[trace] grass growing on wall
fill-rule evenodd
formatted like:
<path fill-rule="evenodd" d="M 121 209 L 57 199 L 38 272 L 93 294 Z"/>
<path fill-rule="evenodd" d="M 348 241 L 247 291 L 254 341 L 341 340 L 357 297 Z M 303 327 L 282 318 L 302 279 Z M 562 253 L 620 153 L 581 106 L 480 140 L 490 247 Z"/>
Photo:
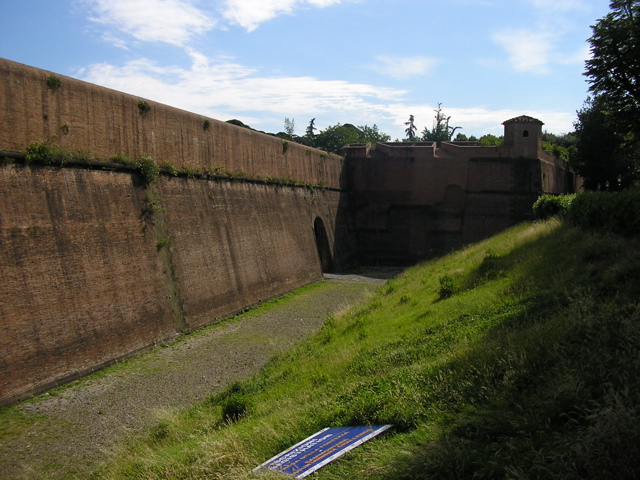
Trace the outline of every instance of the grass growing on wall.
<path fill-rule="evenodd" d="M 375 296 L 357 308 L 328 318 L 321 332 L 310 341 L 270 362 L 256 377 L 237 384 L 191 409 L 167 415 L 158 425 L 128 447 L 100 472 L 99 478 L 216 478 L 221 479 L 282 478 L 250 473 L 253 467 L 322 428 L 362 424 L 393 424 L 395 428 L 321 470 L 314 479 L 600 478 L 633 478 L 640 470 L 636 447 L 640 442 L 640 357 L 640 291 L 640 247 L 638 239 L 580 230 L 555 220 L 521 225 L 493 238 L 437 260 L 414 267 L 379 289 Z"/>
<path fill-rule="evenodd" d="M 184 166 L 179 170 L 166 160 L 159 164 L 154 159 L 147 155 L 134 158 L 121 154 L 117 154 L 105 159 L 94 157 L 87 151 L 72 153 L 58 146 L 52 140 L 33 144 L 28 147 L 24 157 L 24 163 L 51 166 L 68 166 L 81 165 L 85 167 L 90 166 L 97 168 L 121 169 L 128 171 L 135 170 L 142 176 L 144 186 L 154 183 L 160 175 L 164 175 L 176 177 L 181 176 L 192 179 L 244 181 L 250 183 L 303 188 L 307 188 L 312 191 L 330 189 L 322 180 L 314 183 L 301 182 L 289 177 L 261 176 L 253 177 L 244 172 L 229 172 L 223 166 L 211 167 L 206 166 L 200 167 Z M 1 157 L 3 165 L 15 163 L 15 159 Z M 69 133 L 68 126 L 62 125 L 67 128 L 65 133 Z"/>

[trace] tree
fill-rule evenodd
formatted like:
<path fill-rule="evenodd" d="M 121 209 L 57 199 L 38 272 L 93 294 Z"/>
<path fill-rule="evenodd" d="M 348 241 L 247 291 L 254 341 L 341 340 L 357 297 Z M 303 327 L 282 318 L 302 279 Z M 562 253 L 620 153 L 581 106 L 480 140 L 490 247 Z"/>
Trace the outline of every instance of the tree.
<path fill-rule="evenodd" d="M 611 0 L 610 5 L 611 12 L 597 22 L 592 28 L 592 35 L 589 39 L 591 46 L 592 59 L 586 61 L 586 75 L 590 84 L 590 90 L 598 99 L 598 108 L 602 108 L 606 103 L 606 109 L 615 114 L 615 119 L 626 132 L 632 133 L 636 141 L 640 138 L 640 0 Z"/>
<path fill-rule="evenodd" d="M 482 136 L 481 136 L 478 141 L 483 146 L 498 146 L 503 145 L 504 141 L 504 137 L 502 136 L 499 137 L 491 134 L 487 134 Z"/>
<path fill-rule="evenodd" d="M 292 138 L 294 137 L 295 127 L 295 119 L 290 119 L 285 117 L 285 133 L 291 137 Z"/>
<path fill-rule="evenodd" d="M 587 99 L 582 109 L 577 112 L 577 120 L 574 125 L 576 138 L 575 153 L 571 159 L 571 166 L 583 179 L 584 188 L 590 190 L 619 190 L 632 185 L 637 176 L 637 169 L 635 159 L 638 149 L 629 147 L 625 141 L 625 135 L 618 132 L 614 118 L 610 112 L 607 100 L 599 97 Z"/>
<path fill-rule="evenodd" d="M 377 142 L 386 142 L 390 140 L 390 136 L 381 132 L 375 124 L 371 127 L 367 125 L 357 127 L 348 123 L 343 125 L 339 124 L 327 128 L 314 136 L 314 146 L 329 152 L 338 153 L 347 145 L 352 144 L 356 144 L 371 143 L 374 147 Z"/>
<path fill-rule="evenodd" d="M 405 122 L 406 127 L 405 132 L 407 139 L 411 141 L 415 140 L 416 136 L 417 127 L 414 124 L 414 116 L 410 115 L 409 121 Z"/>
<path fill-rule="evenodd" d="M 371 128 L 367 125 L 359 126 L 359 129 L 361 133 L 361 138 L 359 143 L 370 143 L 374 148 L 377 142 L 381 142 L 379 143 L 387 142 L 392 138 L 388 135 L 379 131 L 378 127 L 375 123 Z"/>
<path fill-rule="evenodd" d="M 585 74 L 590 84 L 590 91 L 595 95 L 584 103 L 583 109 L 577 112 L 575 158 L 571 158 L 572 165 L 583 178 L 585 188 L 617 190 L 633 184 L 640 176 L 640 0 L 611 0 L 609 13 L 592 27 L 592 35 L 590 39 L 592 58 L 586 62 Z"/>
<path fill-rule="evenodd" d="M 438 109 L 434 110 L 436 114 L 432 130 L 429 131 L 426 126 L 422 133 L 422 141 L 435 141 L 439 147 L 442 141 L 450 141 L 455 131 L 462 127 L 450 127 L 449 122 L 452 117 L 448 117 L 442 112 L 441 103 L 438 104 Z"/>
<path fill-rule="evenodd" d="M 346 124 L 342 125 L 338 123 L 337 125 L 328 127 L 315 136 L 315 140 L 314 140 L 316 148 L 335 153 L 339 153 L 342 148 L 349 144 L 356 144 L 361 143 L 361 133 L 358 128 L 351 124 Z"/>
<path fill-rule="evenodd" d="M 309 138 L 313 138 L 317 129 L 314 124 L 315 124 L 315 118 L 313 118 L 309 123 L 306 130 L 305 136 Z"/>

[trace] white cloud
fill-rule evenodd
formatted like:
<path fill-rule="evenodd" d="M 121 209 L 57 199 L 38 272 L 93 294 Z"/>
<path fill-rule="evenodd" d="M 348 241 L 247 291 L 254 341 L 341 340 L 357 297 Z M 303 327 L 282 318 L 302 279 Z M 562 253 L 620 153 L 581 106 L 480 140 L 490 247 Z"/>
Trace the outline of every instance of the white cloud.
<path fill-rule="evenodd" d="M 558 63 L 569 65 L 577 65 L 584 66 L 584 62 L 592 57 L 591 49 L 589 45 L 584 45 L 583 47 L 573 53 L 569 54 L 558 55 L 557 58 Z"/>
<path fill-rule="evenodd" d="M 409 114 L 414 114 L 420 132 L 426 127 L 431 128 L 437 106 L 407 103 L 408 91 L 391 88 L 383 88 L 337 80 L 325 81 L 310 76 L 294 77 L 265 76 L 258 70 L 241 65 L 228 58 L 208 58 L 199 52 L 189 51 L 193 63 L 189 69 L 173 66 L 160 66 L 151 60 L 141 59 L 118 66 L 107 63 L 94 64 L 78 73 L 79 77 L 84 80 L 220 120 L 238 118 L 255 128 L 275 132 L 281 130 L 284 117 L 296 118 L 301 126 L 310 118 L 317 117 L 317 126 L 322 129 L 337 123 L 377 124 L 381 130 L 395 137 L 401 137 Z M 444 107 L 445 114 L 452 116 L 452 125 L 463 127 L 462 133 L 479 136 L 488 133 L 501 135 L 503 131 L 502 121 L 524 114 L 543 120 L 546 130 L 556 133 L 571 132 L 574 114 L 543 110 L 491 110 L 484 108 L 466 108 Z"/>
<path fill-rule="evenodd" d="M 405 57 L 393 57 L 384 55 L 380 55 L 376 57 L 378 64 L 372 66 L 372 69 L 384 75 L 400 80 L 406 79 L 413 76 L 424 75 L 430 74 L 439 61 L 433 58 L 421 56 Z"/>
<path fill-rule="evenodd" d="M 310 117 L 324 113 L 328 116 L 344 115 L 344 118 L 363 118 L 363 112 L 370 118 L 379 117 L 382 105 L 399 101 L 407 92 L 398 89 L 377 87 L 371 85 L 351 83 L 339 80 L 327 81 L 308 76 L 296 77 L 261 76 L 259 71 L 235 63 L 229 58 L 210 59 L 200 53 L 189 50 L 193 65 L 188 69 L 173 66 L 163 67 L 148 59 L 133 60 L 120 67 L 106 63 L 94 64 L 79 72 L 80 79 L 218 119 L 255 117 L 258 111 L 261 118 L 306 115 Z"/>
<path fill-rule="evenodd" d="M 124 33 L 139 41 L 148 42 L 162 42 L 179 46 L 186 46 L 193 37 L 202 34 L 219 25 L 217 20 L 195 6 L 194 0 L 77 0 L 90 6 L 92 11 L 90 21 L 109 28 L 103 35 L 105 41 L 126 49 L 127 41 L 120 35 Z M 219 15 L 229 23 L 238 25 L 250 31 L 254 30 L 262 23 L 284 14 L 292 14 L 295 8 L 306 5 L 318 8 L 322 8 L 341 3 L 344 0 L 217 0 L 209 3 L 218 5 Z"/>
<path fill-rule="evenodd" d="M 215 21 L 193 6 L 186 0 L 84 0 L 92 7 L 93 15 L 89 20 L 112 29 L 104 34 L 104 39 L 123 47 L 126 42 L 111 30 L 122 32 L 130 35 L 137 40 L 147 42 L 162 42 L 183 47 L 195 35 L 204 33 L 214 27 Z"/>
<path fill-rule="evenodd" d="M 225 0 L 222 14 L 224 18 L 233 24 L 237 24 L 249 31 L 253 31 L 262 23 L 283 14 L 291 14 L 297 5 L 308 4 L 312 6 L 321 8 L 340 3 L 343 0 Z"/>
<path fill-rule="evenodd" d="M 519 29 L 504 31 L 494 34 L 492 38 L 494 42 L 504 49 L 507 53 L 510 66 L 515 70 L 519 72 L 529 72 L 542 74 L 548 72 L 548 65 L 551 59 L 556 37 L 553 33 L 544 31 L 525 29 Z"/>
<path fill-rule="evenodd" d="M 539 119 L 545 123 L 542 129 L 559 134 L 573 131 L 573 123 L 576 115 L 556 111 L 535 109 L 526 111 L 509 109 L 490 110 L 482 107 L 460 108 L 447 108 L 443 107 L 443 111 L 446 115 L 451 117 L 451 126 L 462 126 L 458 132 L 468 135 L 481 136 L 485 134 L 502 135 L 504 131 L 503 122 L 521 115 L 527 115 Z M 432 129 L 437 106 L 425 105 L 410 105 L 397 103 L 386 107 L 385 113 L 393 118 L 393 123 L 396 127 L 396 131 L 402 131 L 410 113 L 414 115 L 418 132 L 421 133 L 425 127 Z"/>

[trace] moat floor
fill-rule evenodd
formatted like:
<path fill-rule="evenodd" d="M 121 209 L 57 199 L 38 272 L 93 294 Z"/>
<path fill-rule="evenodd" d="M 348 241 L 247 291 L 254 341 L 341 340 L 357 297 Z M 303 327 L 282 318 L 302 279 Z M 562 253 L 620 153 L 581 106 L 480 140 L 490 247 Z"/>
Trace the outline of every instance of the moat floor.
<path fill-rule="evenodd" d="M 366 274 L 328 275 L 325 283 L 302 294 L 291 297 L 265 313 L 244 318 L 240 321 L 228 321 L 216 327 L 189 335 L 170 345 L 159 347 L 101 375 L 83 380 L 55 394 L 47 394 L 12 407 L 11 420 L 6 422 L 0 416 L 0 476 L 3 480 L 24 479 L 86 478 L 120 441 L 157 421 L 160 412 L 186 407 L 222 390 L 234 381 L 246 378 L 257 371 L 275 354 L 290 349 L 318 330 L 329 313 L 341 310 L 362 300 L 396 272 L 380 270 Z"/>

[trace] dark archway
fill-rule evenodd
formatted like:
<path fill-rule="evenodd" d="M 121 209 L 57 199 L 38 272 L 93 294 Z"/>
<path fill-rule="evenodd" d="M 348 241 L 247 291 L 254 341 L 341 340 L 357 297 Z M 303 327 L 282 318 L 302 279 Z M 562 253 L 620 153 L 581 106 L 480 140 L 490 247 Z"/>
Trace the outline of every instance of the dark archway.
<path fill-rule="evenodd" d="M 316 217 L 314 221 L 314 230 L 316 245 L 323 273 L 329 273 L 333 272 L 333 261 L 326 229 L 323 221 L 320 217 Z"/>

